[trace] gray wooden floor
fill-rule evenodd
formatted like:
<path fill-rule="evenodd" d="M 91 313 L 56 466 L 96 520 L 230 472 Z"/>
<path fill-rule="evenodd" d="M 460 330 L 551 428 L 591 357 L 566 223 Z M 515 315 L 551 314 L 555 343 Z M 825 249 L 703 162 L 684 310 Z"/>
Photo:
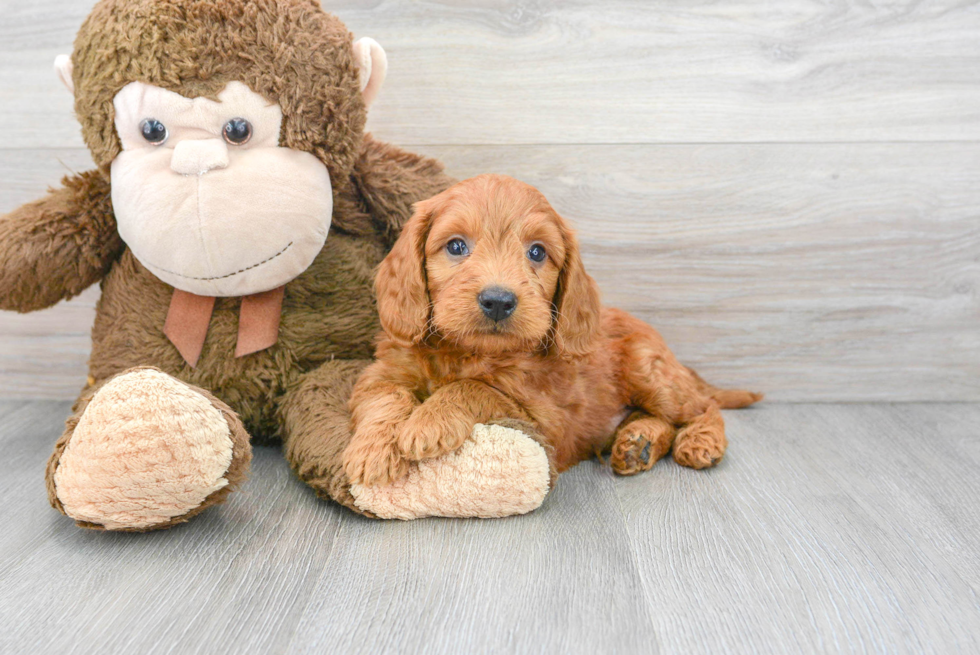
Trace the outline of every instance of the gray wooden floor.
<path fill-rule="evenodd" d="M 0 537 L 0 653 L 531 652 L 535 653 L 978 652 L 980 639 L 980 404 L 818 405 L 770 404 L 726 415 L 731 441 L 729 456 L 715 471 L 693 472 L 664 461 L 645 475 L 620 480 L 598 462 L 585 463 L 562 477 L 543 507 L 532 515 L 504 520 L 372 522 L 318 499 L 293 476 L 276 448 L 258 449 L 252 478 L 232 501 L 177 529 L 142 536 L 82 531 L 46 506 L 41 472 L 68 405 L 49 401 L 0 403 L 0 447 L 4 456 L 2 528 Z"/>

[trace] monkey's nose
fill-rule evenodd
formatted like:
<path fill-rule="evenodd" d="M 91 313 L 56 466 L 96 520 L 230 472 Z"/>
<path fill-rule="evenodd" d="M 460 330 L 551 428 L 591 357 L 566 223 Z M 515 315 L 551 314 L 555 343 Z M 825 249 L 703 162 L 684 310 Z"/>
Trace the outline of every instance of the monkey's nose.
<path fill-rule="evenodd" d="M 226 168 L 229 164 L 228 147 L 222 139 L 205 139 L 201 140 L 184 140 L 175 145 L 170 168 L 176 173 L 187 176 L 196 175 L 203 175 L 212 170 Z"/>
<path fill-rule="evenodd" d="M 493 321 L 498 322 L 507 318 L 513 313 L 517 305 L 517 297 L 513 292 L 499 287 L 491 287 L 482 291 L 477 297 L 478 302 L 484 314 Z"/>

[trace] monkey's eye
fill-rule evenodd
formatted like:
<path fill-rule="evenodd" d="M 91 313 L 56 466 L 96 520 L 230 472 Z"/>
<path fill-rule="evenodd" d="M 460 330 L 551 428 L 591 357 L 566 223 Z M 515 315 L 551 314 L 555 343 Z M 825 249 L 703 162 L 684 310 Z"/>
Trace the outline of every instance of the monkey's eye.
<path fill-rule="evenodd" d="M 455 238 L 447 243 L 446 248 L 449 255 L 455 257 L 463 257 L 469 254 L 469 250 L 465 242 L 459 238 Z"/>
<path fill-rule="evenodd" d="M 235 118 L 228 121 L 223 128 L 223 136 L 226 141 L 233 145 L 243 145 L 250 140 L 252 133 L 252 126 L 248 121 L 242 118 Z"/>
<path fill-rule="evenodd" d="M 531 260 L 537 263 L 540 263 L 544 261 L 546 257 L 546 249 L 540 244 L 534 244 L 529 249 L 526 256 Z"/>
<path fill-rule="evenodd" d="M 168 133 L 167 129 L 160 121 L 151 118 L 143 120 L 140 125 L 140 130 L 143 137 L 146 141 L 153 145 L 161 145 L 168 139 Z"/>

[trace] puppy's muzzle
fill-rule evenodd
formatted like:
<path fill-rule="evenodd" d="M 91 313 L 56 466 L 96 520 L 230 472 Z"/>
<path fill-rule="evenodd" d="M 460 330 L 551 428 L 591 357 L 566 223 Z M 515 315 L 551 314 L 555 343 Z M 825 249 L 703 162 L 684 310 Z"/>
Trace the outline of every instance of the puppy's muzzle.
<path fill-rule="evenodd" d="M 513 314 L 517 306 L 518 301 L 516 295 L 511 291 L 498 287 L 490 287 L 480 292 L 477 297 L 478 303 L 485 316 L 495 322 L 499 322 L 506 319 Z"/>

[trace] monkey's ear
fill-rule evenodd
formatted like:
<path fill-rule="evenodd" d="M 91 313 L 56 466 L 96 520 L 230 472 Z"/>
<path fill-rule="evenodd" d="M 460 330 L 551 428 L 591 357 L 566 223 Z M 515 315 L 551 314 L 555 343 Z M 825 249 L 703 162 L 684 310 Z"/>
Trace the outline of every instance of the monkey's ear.
<path fill-rule="evenodd" d="M 55 73 L 73 96 L 75 92 L 73 78 L 73 65 L 71 56 L 62 54 L 57 56 L 54 63 Z"/>
<path fill-rule="evenodd" d="M 373 38 L 363 37 L 353 44 L 355 62 L 359 70 L 361 89 L 365 104 L 369 108 L 379 93 L 386 76 L 387 66 L 387 57 L 385 51 Z"/>

